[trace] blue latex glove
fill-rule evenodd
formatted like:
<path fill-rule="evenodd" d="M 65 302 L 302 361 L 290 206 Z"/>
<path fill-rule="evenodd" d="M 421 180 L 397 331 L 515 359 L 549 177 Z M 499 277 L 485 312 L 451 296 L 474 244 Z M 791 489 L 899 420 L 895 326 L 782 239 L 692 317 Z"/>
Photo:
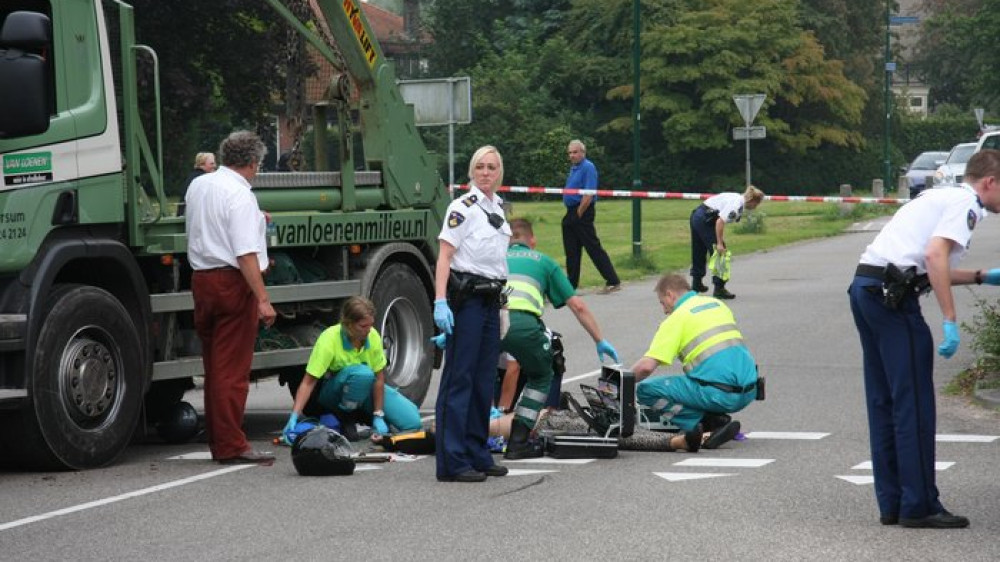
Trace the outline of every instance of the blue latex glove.
<path fill-rule="evenodd" d="M 445 334 L 450 335 L 454 324 L 454 319 L 453 314 L 445 299 L 436 299 L 434 302 L 434 312 L 433 314 L 436 326 Z"/>
<path fill-rule="evenodd" d="M 987 271 L 983 279 L 986 284 L 993 285 L 1000 285 L 1000 268 L 995 268 Z"/>
<path fill-rule="evenodd" d="M 299 418 L 297 413 L 293 411 L 290 415 L 288 421 L 285 426 L 282 433 L 284 439 L 288 444 L 292 444 L 294 440 L 292 435 L 294 431 L 295 426 L 298 424 Z"/>
<path fill-rule="evenodd" d="M 596 343 L 596 350 L 600 360 L 603 362 L 605 354 L 612 359 L 616 363 L 620 363 L 619 357 L 613 346 L 606 340 L 603 339 Z"/>
<path fill-rule="evenodd" d="M 383 417 L 375 416 L 373 419 L 373 427 L 378 434 L 383 435 L 389 435 L 390 433 L 389 429 Z"/>
<path fill-rule="evenodd" d="M 436 336 L 431 337 L 430 340 L 438 349 L 445 349 L 446 345 L 447 338 L 447 334 L 442 333 Z"/>
<path fill-rule="evenodd" d="M 959 330 L 955 322 L 945 320 L 943 324 L 944 341 L 938 346 L 938 353 L 945 358 L 951 358 L 957 350 L 960 342 Z"/>

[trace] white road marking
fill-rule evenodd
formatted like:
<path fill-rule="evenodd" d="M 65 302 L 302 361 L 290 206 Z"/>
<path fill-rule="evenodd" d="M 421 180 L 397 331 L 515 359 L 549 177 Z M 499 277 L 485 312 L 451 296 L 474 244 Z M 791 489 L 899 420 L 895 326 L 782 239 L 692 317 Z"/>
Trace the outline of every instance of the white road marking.
<path fill-rule="evenodd" d="M 381 470 L 382 466 L 374 464 L 368 463 L 363 463 L 361 464 L 356 464 L 354 470 L 355 472 L 362 471 Z"/>
<path fill-rule="evenodd" d="M 759 459 L 747 458 L 741 459 L 735 458 L 691 458 L 673 464 L 676 466 L 720 467 L 736 467 L 757 468 L 768 464 L 774 462 L 774 459 Z"/>
<path fill-rule="evenodd" d="M 953 461 L 935 461 L 935 471 L 942 471 L 946 470 L 956 463 Z M 851 467 L 854 470 L 873 470 L 872 461 L 866 461 Z"/>
<path fill-rule="evenodd" d="M 204 451 L 202 452 L 195 452 L 178 455 L 166 458 L 166 460 L 211 460 L 211 451 Z"/>
<path fill-rule="evenodd" d="M 561 471 L 557 470 L 534 469 L 509 469 L 508 476 L 522 476 L 538 474 L 549 473 L 557 473 Z"/>
<path fill-rule="evenodd" d="M 599 460 L 594 458 L 578 459 L 557 459 L 549 457 L 513 460 L 504 460 L 504 464 L 519 463 L 532 463 L 555 464 L 582 465 L 590 463 Z"/>
<path fill-rule="evenodd" d="M 672 482 L 676 481 L 680 481 L 712 478 L 732 476 L 736 474 L 728 473 L 690 473 L 668 472 L 654 472 L 655 475 Z"/>
<path fill-rule="evenodd" d="M 6 530 L 56 517 L 73 513 L 161 491 L 237 471 L 255 467 L 252 463 L 232 466 L 194 476 L 106 498 L 25 518 L 0 525 L 0 531 Z"/>
<path fill-rule="evenodd" d="M 991 443 L 1000 438 L 1000 436 L 992 435 L 973 435 L 951 434 L 936 434 L 936 442 L 962 442 Z"/>
<path fill-rule="evenodd" d="M 600 374 L 603 371 L 599 369 L 594 371 L 593 371 L 579 375 L 569 378 L 563 378 L 563 384 L 592 377 Z"/>
<path fill-rule="evenodd" d="M 813 432 L 780 432 L 758 431 L 745 433 L 746 438 L 759 439 L 792 440 L 818 440 L 827 437 L 831 433 Z"/>
<path fill-rule="evenodd" d="M 844 480 L 853 484 L 858 485 L 872 484 L 874 481 L 874 477 L 869 475 L 864 476 L 850 475 L 837 475 L 836 478 Z"/>

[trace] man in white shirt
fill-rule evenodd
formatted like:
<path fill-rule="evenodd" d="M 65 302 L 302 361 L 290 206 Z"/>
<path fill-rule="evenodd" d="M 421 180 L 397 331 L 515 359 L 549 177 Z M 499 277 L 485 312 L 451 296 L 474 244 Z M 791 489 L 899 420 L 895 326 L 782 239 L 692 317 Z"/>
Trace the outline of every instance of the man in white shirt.
<path fill-rule="evenodd" d="M 266 243 L 266 218 L 259 208 L 250 184 L 266 152 L 266 147 L 255 133 L 237 130 L 220 144 L 219 155 L 223 165 L 217 171 L 200 176 L 193 181 L 186 193 L 188 258 L 193 269 L 192 286 L 195 328 L 201 341 L 204 370 L 205 417 L 212 458 L 223 464 L 246 463 L 273 464 L 273 454 L 253 451 L 241 427 L 249 388 L 249 377 L 258 324 L 272 325 L 276 316 L 265 287 L 262 273 L 268 266 Z"/>

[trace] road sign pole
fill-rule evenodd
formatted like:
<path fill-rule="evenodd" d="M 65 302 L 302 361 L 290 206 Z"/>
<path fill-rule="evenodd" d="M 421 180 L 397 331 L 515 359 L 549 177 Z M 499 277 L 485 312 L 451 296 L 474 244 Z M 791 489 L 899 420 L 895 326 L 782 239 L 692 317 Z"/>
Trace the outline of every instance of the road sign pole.
<path fill-rule="evenodd" d="M 746 160 L 745 165 L 746 186 L 751 185 L 751 171 L 750 148 L 750 139 L 748 134 L 745 143 Z M 749 127 L 749 122 L 746 126 Z"/>

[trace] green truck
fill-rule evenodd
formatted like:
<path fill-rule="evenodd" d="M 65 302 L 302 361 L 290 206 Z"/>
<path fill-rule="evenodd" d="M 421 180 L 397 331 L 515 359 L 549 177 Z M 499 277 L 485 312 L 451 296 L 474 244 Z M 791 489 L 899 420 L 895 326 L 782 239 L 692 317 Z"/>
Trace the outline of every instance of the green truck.
<path fill-rule="evenodd" d="M 137 62 L 142 56 L 155 66 L 155 51 L 135 41 L 133 7 L 116 0 L 6 0 L 0 7 L 0 413 L 0 463 L 43 469 L 81 469 L 111 464 L 152 418 L 179 402 L 195 377 L 203 374 L 197 339 L 193 337 L 184 217 L 175 217 L 164 191 L 159 117 L 141 119 Z M 367 295 L 377 306 L 376 327 L 383 336 L 389 360 L 388 381 L 419 404 L 424 399 L 438 355 L 428 340 L 435 333 L 431 310 L 436 239 L 450 196 L 414 125 L 413 109 L 400 96 L 391 62 L 385 59 L 356 0 L 316 1 L 334 45 L 315 34 L 316 22 L 302 22 L 279 0 L 265 0 L 339 70 L 328 105 L 339 118 L 341 170 L 259 174 L 253 186 L 261 208 L 272 216 L 269 253 L 281 258 L 274 268 L 286 270 L 280 285 L 268 287 L 280 315 L 277 327 L 280 334 L 308 334 L 337 321 L 338 301 L 353 295 Z M 253 367 L 256 374 L 302 369 L 313 341 L 301 336 L 255 352 Z M 356 155 L 349 134 L 362 137 L 363 156 Z M 309 275 L 287 274 L 302 267 Z"/>

